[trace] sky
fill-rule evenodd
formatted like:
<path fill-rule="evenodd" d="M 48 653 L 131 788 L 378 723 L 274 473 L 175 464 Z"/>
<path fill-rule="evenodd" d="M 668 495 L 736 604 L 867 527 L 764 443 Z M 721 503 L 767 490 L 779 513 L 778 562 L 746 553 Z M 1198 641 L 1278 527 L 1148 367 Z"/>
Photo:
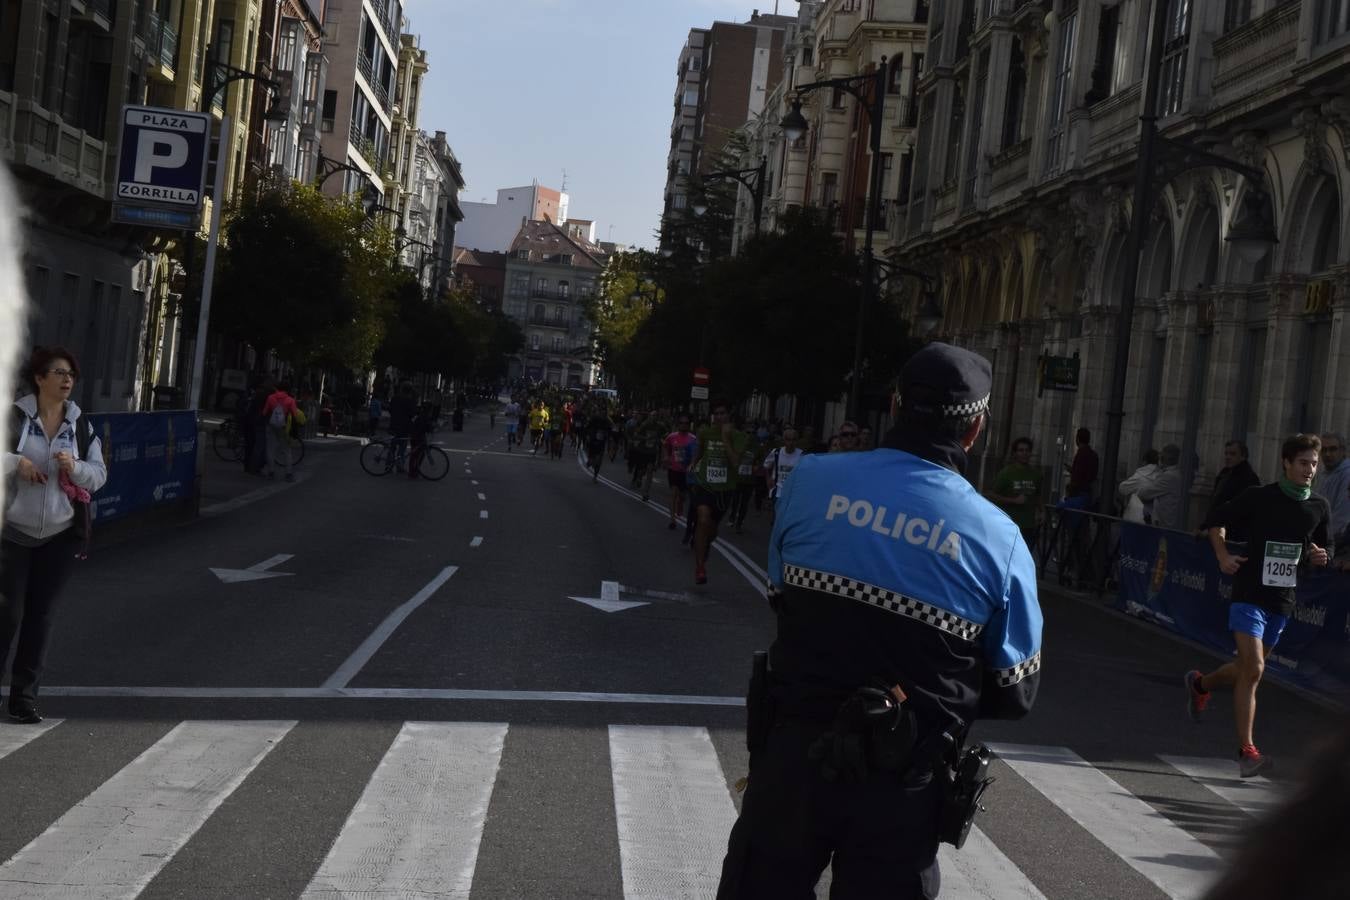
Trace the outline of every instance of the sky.
<path fill-rule="evenodd" d="M 525 186 L 536 180 L 545 187 L 564 188 L 570 196 L 570 217 L 596 220 L 596 239 L 652 248 L 662 209 L 678 57 L 691 28 L 709 26 L 714 20 L 746 22 L 755 8 L 765 14 L 774 12 L 775 0 L 405 0 L 405 14 L 429 60 L 418 127 L 430 133 L 443 129 L 468 181 L 460 201 L 494 202 L 498 188 Z M 796 15 L 796 0 L 779 0 L 779 14 Z"/>

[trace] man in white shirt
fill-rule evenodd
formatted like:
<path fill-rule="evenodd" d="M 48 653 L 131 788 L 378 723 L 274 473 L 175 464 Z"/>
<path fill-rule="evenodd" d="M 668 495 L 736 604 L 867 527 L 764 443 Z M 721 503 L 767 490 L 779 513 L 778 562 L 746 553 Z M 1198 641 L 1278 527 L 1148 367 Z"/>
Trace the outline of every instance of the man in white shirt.
<path fill-rule="evenodd" d="M 765 477 L 769 492 L 771 516 L 782 487 L 795 467 L 800 463 L 804 453 L 797 445 L 797 431 L 790 427 L 783 431 L 783 445 L 771 451 L 766 457 L 764 463 Z"/>
<path fill-rule="evenodd" d="M 1169 444 L 1161 450 L 1160 463 L 1156 470 L 1140 477 L 1137 484 L 1131 484 L 1135 479 L 1135 474 L 1121 484 L 1120 492 L 1124 497 L 1131 493 L 1137 494 L 1146 507 L 1152 505 L 1151 524 L 1157 527 L 1184 531 L 1181 473 L 1179 468 L 1180 448 L 1174 444 Z"/>

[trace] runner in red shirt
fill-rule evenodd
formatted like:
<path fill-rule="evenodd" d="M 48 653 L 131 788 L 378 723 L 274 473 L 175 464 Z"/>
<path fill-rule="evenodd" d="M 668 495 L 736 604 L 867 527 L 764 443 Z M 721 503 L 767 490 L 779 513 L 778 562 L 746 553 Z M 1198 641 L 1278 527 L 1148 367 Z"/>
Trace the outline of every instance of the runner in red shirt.
<path fill-rule="evenodd" d="M 689 465 L 695 456 L 697 447 L 697 437 L 690 431 L 691 421 L 688 414 L 679 414 L 676 430 L 667 435 L 662 443 L 661 454 L 662 462 L 668 469 L 668 483 L 671 489 L 670 498 L 670 520 L 667 528 L 673 531 L 676 527 L 676 520 L 683 512 L 688 490 L 687 474 Z"/>

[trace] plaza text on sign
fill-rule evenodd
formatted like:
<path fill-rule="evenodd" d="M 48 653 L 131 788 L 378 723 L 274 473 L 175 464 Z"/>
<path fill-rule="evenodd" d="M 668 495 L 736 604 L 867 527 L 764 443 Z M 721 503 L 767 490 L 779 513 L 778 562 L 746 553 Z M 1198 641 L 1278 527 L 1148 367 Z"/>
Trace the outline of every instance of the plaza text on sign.
<path fill-rule="evenodd" d="M 124 120 L 119 161 L 116 202 L 131 205 L 167 205 L 198 208 L 202 202 L 208 150 L 210 119 L 208 115 L 179 110 L 128 105 L 124 109 Z"/>

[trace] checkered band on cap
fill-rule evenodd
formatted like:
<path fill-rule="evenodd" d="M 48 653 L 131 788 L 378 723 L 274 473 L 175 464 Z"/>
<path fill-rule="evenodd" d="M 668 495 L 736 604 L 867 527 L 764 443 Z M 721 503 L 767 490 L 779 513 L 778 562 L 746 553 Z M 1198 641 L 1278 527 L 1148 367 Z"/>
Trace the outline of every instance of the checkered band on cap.
<path fill-rule="evenodd" d="M 913 619 L 967 641 L 974 641 L 982 630 L 983 626 L 934 605 L 873 585 L 838 575 L 791 565 L 784 565 L 784 582 L 789 585 L 822 592 L 866 603 L 877 608 Z"/>
<path fill-rule="evenodd" d="M 949 418 L 966 417 L 976 415 L 988 409 L 990 397 L 987 395 L 980 400 L 954 405 L 945 405 L 940 407 L 943 416 Z"/>
<path fill-rule="evenodd" d="M 1041 655 L 1039 651 L 1031 657 L 1010 668 L 992 670 L 999 687 L 1010 687 L 1017 684 L 1025 678 L 1039 671 L 1041 667 Z"/>

